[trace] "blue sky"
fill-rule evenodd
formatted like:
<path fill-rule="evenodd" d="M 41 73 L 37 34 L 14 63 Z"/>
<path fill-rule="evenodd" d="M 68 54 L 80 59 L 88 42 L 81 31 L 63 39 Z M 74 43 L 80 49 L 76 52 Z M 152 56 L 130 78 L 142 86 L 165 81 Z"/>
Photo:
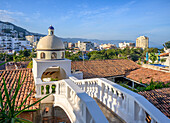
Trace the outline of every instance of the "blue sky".
<path fill-rule="evenodd" d="M 134 40 L 141 35 L 145 35 L 149 37 L 151 42 L 157 43 L 159 44 L 164 42 L 170 40 L 170 0 L 0 0 L 0 20 L 4 21 L 8 21 L 25 28 L 30 31 L 35 32 L 47 34 L 47 28 L 52 24 L 55 28 L 55 35 L 66 38 L 67 37 L 76 38 L 74 37 L 81 38 L 101 39 L 110 40 Z"/>

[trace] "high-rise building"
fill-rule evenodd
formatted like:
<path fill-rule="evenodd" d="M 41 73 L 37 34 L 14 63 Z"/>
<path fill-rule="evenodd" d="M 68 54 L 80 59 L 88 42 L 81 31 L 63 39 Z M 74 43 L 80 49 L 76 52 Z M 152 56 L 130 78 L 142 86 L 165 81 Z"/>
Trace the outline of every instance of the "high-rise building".
<path fill-rule="evenodd" d="M 141 36 L 137 38 L 136 41 L 136 47 L 143 48 L 144 49 L 149 47 L 149 38 L 145 36 Z"/>

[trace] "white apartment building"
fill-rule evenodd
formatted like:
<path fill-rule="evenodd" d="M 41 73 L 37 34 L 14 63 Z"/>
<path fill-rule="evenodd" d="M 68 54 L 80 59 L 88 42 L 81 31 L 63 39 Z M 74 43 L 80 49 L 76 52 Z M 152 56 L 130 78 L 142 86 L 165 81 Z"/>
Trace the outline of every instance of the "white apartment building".
<path fill-rule="evenodd" d="M 26 40 L 30 41 L 30 45 L 34 48 L 36 48 L 38 42 L 41 37 L 39 36 L 31 35 L 27 35 L 29 36 L 25 36 Z"/>
<path fill-rule="evenodd" d="M 141 48 L 143 48 L 144 49 L 149 47 L 149 38 L 145 36 L 141 36 L 137 38 L 136 41 L 136 47 Z"/>
<path fill-rule="evenodd" d="M 5 24 L 0 22 L 0 31 L 1 33 L 3 29 L 7 29 L 14 30 L 14 26 L 12 25 Z"/>
<path fill-rule="evenodd" d="M 80 50 L 81 51 L 90 51 L 94 49 L 94 43 L 88 42 L 84 42 L 78 41 L 78 47 Z"/>
<path fill-rule="evenodd" d="M 100 50 L 105 49 L 113 49 L 117 48 L 115 44 L 111 44 L 109 43 L 107 44 L 103 44 L 99 45 Z"/>
<path fill-rule="evenodd" d="M 31 51 L 32 47 L 30 46 L 30 42 L 26 40 L 21 40 L 17 38 L 14 38 L 5 36 L 1 36 L 0 39 L 0 47 L 4 49 L 3 50 L 2 52 L 5 52 L 10 53 L 8 52 L 12 53 L 10 52 L 14 53 L 13 52 L 22 50 L 26 49 L 30 49 Z"/>
<path fill-rule="evenodd" d="M 24 37 L 27 38 L 25 39 L 31 42 L 29 43 L 35 43 L 33 42 L 39 41 L 40 37 L 41 36 L 29 35 Z"/>
<path fill-rule="evenodd" d="M 131 48 L 131 47 L 135 47 L 135 43 L 130 43 L 122 42 L 120 43 L 119 44 L 119 48 L 123 49 L 127 47 L 127 46 Z"/>

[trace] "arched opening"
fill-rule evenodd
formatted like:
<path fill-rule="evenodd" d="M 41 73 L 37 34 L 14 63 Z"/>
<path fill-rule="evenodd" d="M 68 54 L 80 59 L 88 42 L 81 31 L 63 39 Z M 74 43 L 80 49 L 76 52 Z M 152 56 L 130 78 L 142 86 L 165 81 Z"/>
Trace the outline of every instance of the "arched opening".
<path fill-rule="evenodd" d="M 57 55 L 54 51 L 51 55 L 51 59 L 57 59 Z"/>
<path fill-rule="evenodd" d="M 52 34 L 50 35 L 53 35 L 53 31 L 49 32 Z"/>
<path fill-rule="evenodd" d="M 45 59 L 45 53 L 43 52 L 41 52 L 40 57 L 41 59 Z"/>
<path fill-rule="evenodd" d="M 58 66 L 52 66 L 54 67 L 50 67 L 46 69 L 43 73 L 41 77 L 41 80 L 44 82 L 54 81 L 58 81 L 64 79 L 68 78 L 67 77 L 66 73 L 64 69 Z"/>
<path fill-rule="evenodd" d="M 53 106 L 53 110 L 51 116 L 50 115 L 44 116 L 43 117 L 43 123 L 71 123 L 71 122 L 69 118 L 64 110 L 58 106 L 54 107 Z"/>
<path fill-rule="evenodd" d="M 61 58 L 64 59 L 64 52 L 62 52 Z"/>

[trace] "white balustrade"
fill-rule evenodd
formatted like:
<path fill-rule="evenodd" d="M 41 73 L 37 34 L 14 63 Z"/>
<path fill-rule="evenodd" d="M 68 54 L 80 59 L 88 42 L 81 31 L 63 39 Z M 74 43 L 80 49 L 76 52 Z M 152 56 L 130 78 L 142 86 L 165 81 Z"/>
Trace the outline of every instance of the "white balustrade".
<path fill-rule="evenodd" d="M 39 98 L 44 97 L 46 94 L 51 93 L 54 97 L 54 106 L 62 105 L 63 108 L 66 107 L 65 109 L 68 114 L 67 114 L 71 121 L 71 122 L 88 123 L 86 122 L 97 123 L 101 122 L 104 123 L 108 123 L 107 119 L 106 118 L 100 109 L 95 101 L 82 90 L 78 87 L 83 87 L 83 85 L 85 90 L 85 82 L 79 82 L 77 87 L 77 85 L 74 82 L 69 79 L 65 80 L 64 80 L 49 82 L 42 82 L 36 83 L 36 97 Z M 88 82 L 88 90 L 90 95 L 92 96 L 95 91 L 94 86 L 94 82 Z"/>
<path fill-rule="evenodd" d="M 113 99 L 112 95 L 113 95 L 112 89 L 113 88 L 109 87 L 108 94 L 107 106 L 111 109 L 111 107 L 112 105 L 111 106 Z"/>
<path fill-rule="evenodd" d="M 98 99 L 114 112 L 127 122 L 147 122 L 146 119 L 146 112 L 151 118 L 151 122 L 154 123 L 166 123 L 170 122 L 170 120 L 161 112 L 146 99 L 142 96 L 127 89 L 119 85 L 104 78 L 97 78 L 91 79 L 77 80 L 71 77 L 69 78 L 76 83 L 76 84 L 81 82 L 81 86 L 83 86 L 88 89 L 86 90 L 85 88 L 86 93 L 90 95 L 88 96 L 94 97 Z M 96 83 L 95 88 L 91 89 L 91 81 L 92 83 L 94 82 Z"/>

